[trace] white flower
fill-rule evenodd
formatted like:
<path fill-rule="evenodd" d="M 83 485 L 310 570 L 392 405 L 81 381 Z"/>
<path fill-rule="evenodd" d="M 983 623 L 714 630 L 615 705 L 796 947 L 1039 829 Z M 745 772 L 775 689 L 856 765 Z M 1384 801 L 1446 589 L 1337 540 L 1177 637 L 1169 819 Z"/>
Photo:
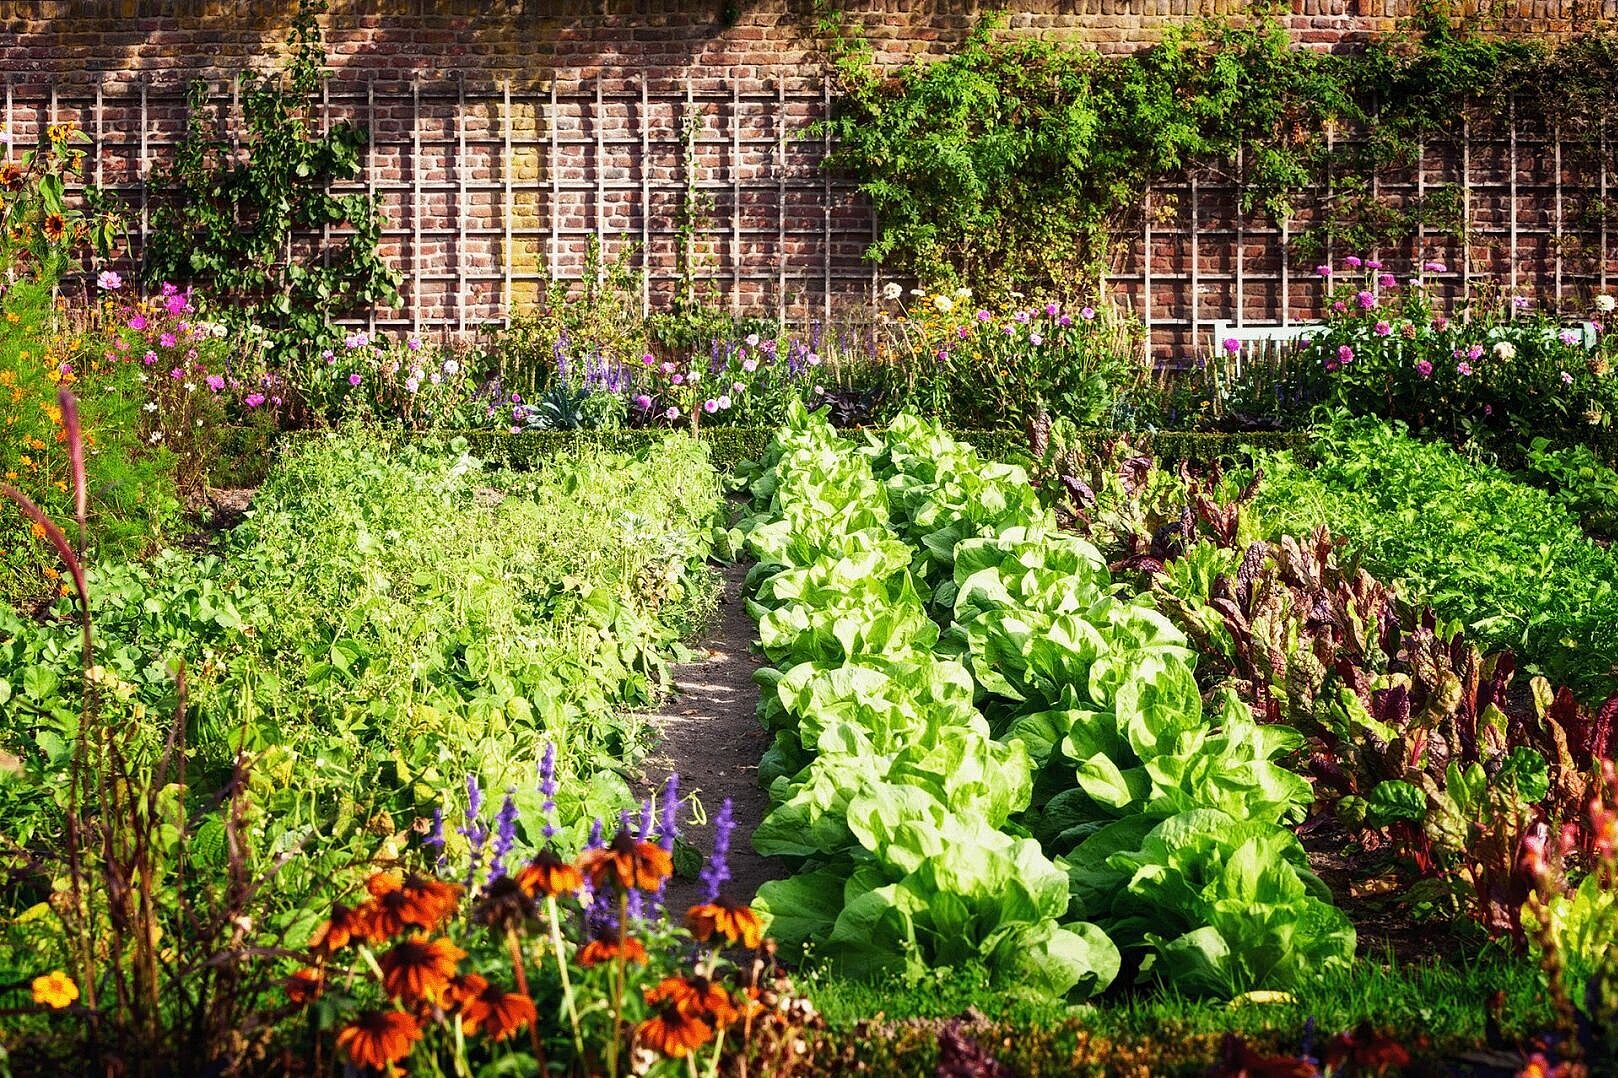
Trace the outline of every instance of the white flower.
<path fill-rule="evenodd" d="M 443 370 L 445 374 L 453 376 L 458 373 L 460 368 L 458 362 L 454 359 L 447 359 L 443 365 Z"/>
<path fill-rule="evenodd" d="M 429 377 L 430 384 L 437 385 L 441 383 L 441 376 L 435 372 Z"/>
<path fill-rule="evenodd" d="M 404 387 L 408 393 L 414 394 L 419 390 L 419 382 L 414 378 L 405 380 Z"/>
<path fill-rule="evenodd" d="M 184 389 L 189 393 L 196 391 L 196 384 L 191 382 L 184 383 Z"/>
<path fill-rule="evenodd" d="M 222 323 L 213 323 L 210 328 L 212 335 L 216 338 L 223 338 L 228 332 L 227 327 Z"/>
<path fill-rule="evenodd" d="M 933 297 L 933 304 L 940 313 L 948 313 L 953 307 L 953 301 L 947 296 L 943 294 L 938 294 Z"/>
<path fill-rule="evenodd" d="M 722 395 L 717 398 L 717 405 L 720 410 L 727 410 L 731 407 L 732 403 L 731 399 L 729 395 Z"/>
<path fill-rule="evenodd" d="M 926 294 L 925 289 L 918 287 L 911 289 L 909 294 L 913 297 L 918 298 L 924 297 Z"/>
<path fill-rule="evenodd" d="M 1594 302 L 1596 309 L 1604 313 L 1611 313 L 1618 308 L 1618 299 L 1608 294 L 1600 294 L 1595 297 Z"/>
<path fill-rule="evenodd" d="M 956 289 L 954 295 L 956 299 L 964 301 L 972 298 L 972 291 L 968 288 L 964 286 Z"/>
<path fill-rule="evenodd" d="M 161 431 L 154 431 L 149 437 L 149 443 L 155 444 L 163 439 L 163 435 Z"/>
<path fill-rule="evenodd" d="M 883 287 L 882 295 L 885 300 L 892 301 L 898 300 L 903 293 L 902 287 L 897 282 L 890 282 Z"/>
<path fill-rule="evenodd" d="M 823 386 L 818 384 L 813 387 L 813 391 L 816 396 L 820 396 L 824 395 L 825 391 Z"/>
<path fill-rule="evenodd" d="M 809 352 L 805 358 L 805 362 L 811 367 L 820 365 L 821 358 L 817 352 Z"/>
<path fill-rule="evenodd" d="M 143 406 L 143 410 L 149 413 L 157 412 L 158 408 L 157 402 L 149 402 Z"/>
<path fill-rule="evenodd" d="M 1514 359 L 1516 355 L 1516 350 L 1513 344 L 1508 341 L 1500 341 L 1494 346 L 1493 351 L 1496 358 L 1504 361 L 1508 361 Z"/>

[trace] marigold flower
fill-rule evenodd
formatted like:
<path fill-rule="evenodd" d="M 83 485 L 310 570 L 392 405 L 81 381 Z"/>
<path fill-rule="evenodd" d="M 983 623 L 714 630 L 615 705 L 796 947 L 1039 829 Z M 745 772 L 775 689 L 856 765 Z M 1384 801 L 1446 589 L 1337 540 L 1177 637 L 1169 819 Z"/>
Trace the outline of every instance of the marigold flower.
<path fill-rule="evenodd" d="M 363 908 L 352 909 L 341 903 L 335 903 L 328 920 L 314 933 L 309 942 L 310 949 L 315 953 L 329 955 L 345 947 L 351 942 L 362 942 L 370 938 L 368 911 Z"/>
<path fill-rule="evenodd" d="M 421 1039 L 422 1031 L 414 1018 L 408 1013 L 397 1011 L 372 1011 L 361 1015 L 338 1033 L 337 1044 L 355 1067 L 390 1071 L 393 1064 L 409 1056 L 415 1042 Z"/>
<path fill-rule="evenodd" d="M 648 959 L 643 943 L 631 936 L 621 943 L 616 937 L 592 939 L 580 952 L 578 958 L 579 963 L 582 967 L 587 968 L 616 959 L 621 955 L 624 961 L 644 964 Z"/>
<path fill-rule="evenodd" d="M 723 896 L 712 902 L 690 907 L 687 916 L 687 924 L 694 937 L 701 942 L 707 942 L 717 932 L 731 943 L 741 942 L 749 949 L 758 948 L 762 938 L 762 924 L 756 913 L 748 907 L 739 905 Z"/>
<path fill-rule="evenodd" d="M 457 971 L 455 966 L 467 955 L 447 939 L 430 940 L 420 934 L 397 944 L 380 958 L 384 986 L 390 995 L 408 1002 L 437 999 L 449 986 Z"/>
<path fill-rule="evenodd" d="M 284 983 L 284 989 L 290 1001 L 296 1005 L 303 1006 L 319 997 L 323 988 L 324 975 L 322 970 L 315 968 L 303 968 L 292 974 Z"/>
<path fill-rule="evenodd" d="M 79 999 L 80 993 L 76 983 L 62 970 L 54 970 L 47 974 L 34 978 L 31 984 L 33 1001 L 37 1004 L 60 1010 L 69 1006 Z"/>
<path fill-rule="evenodd" d="M 693 1015 L 717 1027 L 727 1026 L 740 1016 L 728 993 L 706 977 L 693 976 L 689 977 L 668 977 L 654 987 L 643 991 L 647 1003 L 654 1006 L 670 1003 L 683 1013 Z"/>
<path fill-rule="evenodd" d="M 576 893 L 583 888 L 583 875 L 576 866 L 563 860 L 550 849 L 542 849 L 531 862 L 520 869 L 516 876 L 517 882 L 528 895 L 535 897 L 560 897 Z"/>
<path fill-rule="evenodd" d="M 579 867 L 594 887 L 600 888 L 604 879 L 611 878 L 619 889 L 655 890 L 661 882 L 673 873 L 672 856 L 656 844 L 638 840 L 626 829 L 620 831 L 611 844 L 602 849 L 586 851 L 579 859 Z"/>
<path fill-rule="evenodd" d="M 486 984 L 480 993 L 465 1003 L 462 1010 L 468 1029 L 482 1032 L 494 1041 L 503 1041 L 515 1032 L 536 1021 L 538 1013 L 530 997 L 519 993 L 508 992 L 498 986 Z"/>
<path fill-rule="evenodd" d="M 667 1057 L 677 1059 L 684 1058 L 707 1042 L 713 1036 L 714 1030 L 696 1015 L 681 1012 L 674 1004 L 668 1004 L 653 1017 L 641 1023 L 637 1029 L 637 1038 L 654 1050 Z"/>

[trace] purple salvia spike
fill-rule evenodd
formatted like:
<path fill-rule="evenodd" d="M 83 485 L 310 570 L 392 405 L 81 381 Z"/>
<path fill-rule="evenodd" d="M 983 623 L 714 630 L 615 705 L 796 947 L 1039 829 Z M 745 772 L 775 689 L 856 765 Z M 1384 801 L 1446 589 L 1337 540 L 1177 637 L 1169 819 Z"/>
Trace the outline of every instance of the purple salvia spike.
<path fill-rule="evenodd" d="M 514 791 L 508 790 L 496 818 L 496 825 L 487 880 L 492 882 L 502 877 L 505 873 L 503 861 L 515 843 L 518 812 L 513 796 Z"/>
<path fill-rule="evenodd" d="M 665 785 L 659 814 L 658 829 L 659 843 L 664 850 L 673 852 L 678 834 L 679 778 L 677 774 L 670 774 Z"/>
<path fill-rule="evenodd" d="M 556 750 L 554 742 L 548 741 L 545 752 L 540 763 L 540 789 L 545 798 L 542 808 L 544 818 L 543 835 L 548 843 L 558 833 L 554 823 L 556 804 L 554 799 L 557 788 L 555 775 L 556 759 Z"/>
<path fill-rule="evenodd" d="M 474 823 L 481 812 L 483 797 L 476 773 L 469 773 L 466 778 L 468 805 L 465 817 L 468 828 Z"/>
<path fill-rule="evenodd" d="M 433 813 L 433 823 L 429 834 L 423 841 L 423 846 L 435 848 L 439 851 L 434 864 L 441 867 L 446 862 L 444 831 L 444 817 L 442 807 L 435 807 Z"/>
<path fill-rule="evenodd" d="M 640 841 L 647 841 L 652 835 L 655 817 L 654 800 L 648 796 L 643 802 L 639 823 L 637 836 Z"/>
<path fill-rule="evenodd" d="M 587 849 L 600 849 L 604 847 L 604 827 L 603 822 L 599 817 L 593 820 L 587 843 Z"/>
<path fill-rule="evenodd" d="M 732 802 L 728 797 L 723 803 L 716 817 L 712 852 L 700 875 L 702 902 L 711 903 L 717 900 L 724 883 L 730 879 L 728 864 L 728 852 L 734 824 Z"/>

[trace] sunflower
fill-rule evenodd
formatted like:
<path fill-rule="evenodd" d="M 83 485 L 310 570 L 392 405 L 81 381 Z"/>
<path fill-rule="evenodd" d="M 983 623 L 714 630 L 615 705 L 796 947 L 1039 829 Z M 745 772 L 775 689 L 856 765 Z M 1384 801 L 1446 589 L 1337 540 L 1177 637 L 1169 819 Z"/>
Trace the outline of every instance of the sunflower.
<path fill-rule="evenodd" d="M 684 1013 L 672 1003 L 666 1005 L 652 1018 L 641 1023 L 637 1029 L 638 1039 L 664 1056 L 677 1059 L 684 1058 L 707 1042 L 713 1036 L 714 1030 L 696 1015 Z"/>
<path fill-rule="evenodd" d="M 437 999 L 449 986 L 451 980 L 456 974 L 456 964 L 467 955 L 447 939 L 429 940 L 425 935 L 416 935 L 397 944 L 380 958 L 384 986 L 390 995 L 408 1002 Z"/>
<path fill-rule="evenodd" d="M 320 996 L 323 986 L 324 975 L 322 970 L 315 968 L 303 968 L 291 975 L 284 983 L 284 989 L 290 1001 L 299 1006 L 304 1006 Z"/>
<path fill-rule="evenodd" d="M 649 891 L 654 889 L 673 872 L 671 855 L 656 844 L 638 840 L 626 829 L 620 831 L 610 845 L 602 849 L 586 851 L 579 859 L 579 867 L 594 887 L 601 888 L 604 879 L 610 877 L 622 891 L 632 887 Z"/>
<path fill-rule="evenodd" d="M 485 985 L 483 991 L 467 1002 L 462 1009 L 467 1028 L 474 1031 L 480 1030 L 494 1041 L 502 1041 L 518 1030 L 537 1020 L 537 1011 L 531 999 L 526 995 L 506 991 L 496 985 Z"/>
<path fill-rule="evenodd" d="M 717 932 L 731 943 L 742 942 L 748 949 L 756 949 L 762 940 L 762 922 L 751 908 L 739 905 L 724 897 L 720 897 L 711 902 L 690 907 L 687 916 L 687 924 L 694 937 L 701 942 L 706 942 Z"/>
<path fill-rule="evenodd" d="M 717 1027 L 729 1026 L 739 1015 L 728 993 L 706 977 L 692 976 L 688 977 L 668 977 L 652 988 L 645 990 L 644 995 L 647 1003 L 654 1006 L 672 1004 L 683 1013 L 696 1016 Z"/>
<path fill-rule="evenodd" d="M 518 871 L 516 878 L 523 890 L 532 897 L 557 897 L 574 894 L 583 888 L 583 876 L 577 867 L 563 860 L 548 848 L 540 851 L 531 862 Z"/>
<path fill-rule="evenodd" d="M 42 226 L 42 230 L 45 237 L 52 242 L 59 242 L 67 233 L 67 222 L 64 215 L 53 212 L 45 215 Z"/>
<path fill-rule="evenodd" d="M 312 936 L 309 943 L 310 950 L 318 954 L 330 955 L 346 946 L 351 942 L 363 942 L 370 938 L 369 918 L 364 907 L 352 909 L 340 903 L 335 903 L 329 918 Z"/>
<path fill-rule="evenodd" d="M 0 162 L 0 186 L 7 190 L 14 191 L 19 190 L 23 184 L 23 172 L 20 166 L 13 162 Z"/>
<path fill-rule="evenodd" d="M 362 1014 L 352 1023 L 338 1033 L 337 1044 L 354 1066 L 391 1072 L 393 1064 L 409 1055 L 415 1042 L 422 1038 L 422 1032 L 415 1019 L 407 1013 L 396 1011 L 373 1011 Z"/>
<path fill-rule="evenodd" d="M 643 943 L 632 937 L 625 939 L 621 944 L 616 937 L 592 939 L 579 953 L 578 960 L 582 967 L 587 968 L 622 957 L 624 961 L 644 964 L 648 959 Z"/>

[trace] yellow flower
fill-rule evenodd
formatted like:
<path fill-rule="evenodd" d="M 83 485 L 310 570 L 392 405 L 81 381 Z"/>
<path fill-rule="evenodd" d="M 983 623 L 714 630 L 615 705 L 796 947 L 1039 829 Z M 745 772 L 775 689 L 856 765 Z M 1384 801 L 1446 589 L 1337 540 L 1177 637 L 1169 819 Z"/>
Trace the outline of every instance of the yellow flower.
<path fill-rule="evenodd" d="M 62 1009 L 68 1007 L 78 999 L 80 994 L 77 985 L 63 971 L 55 970 L 48 974 L 35 978 L 32 982 L 32 993 L 35 1003 L 48 1006 L 54 1009 Z"/>

